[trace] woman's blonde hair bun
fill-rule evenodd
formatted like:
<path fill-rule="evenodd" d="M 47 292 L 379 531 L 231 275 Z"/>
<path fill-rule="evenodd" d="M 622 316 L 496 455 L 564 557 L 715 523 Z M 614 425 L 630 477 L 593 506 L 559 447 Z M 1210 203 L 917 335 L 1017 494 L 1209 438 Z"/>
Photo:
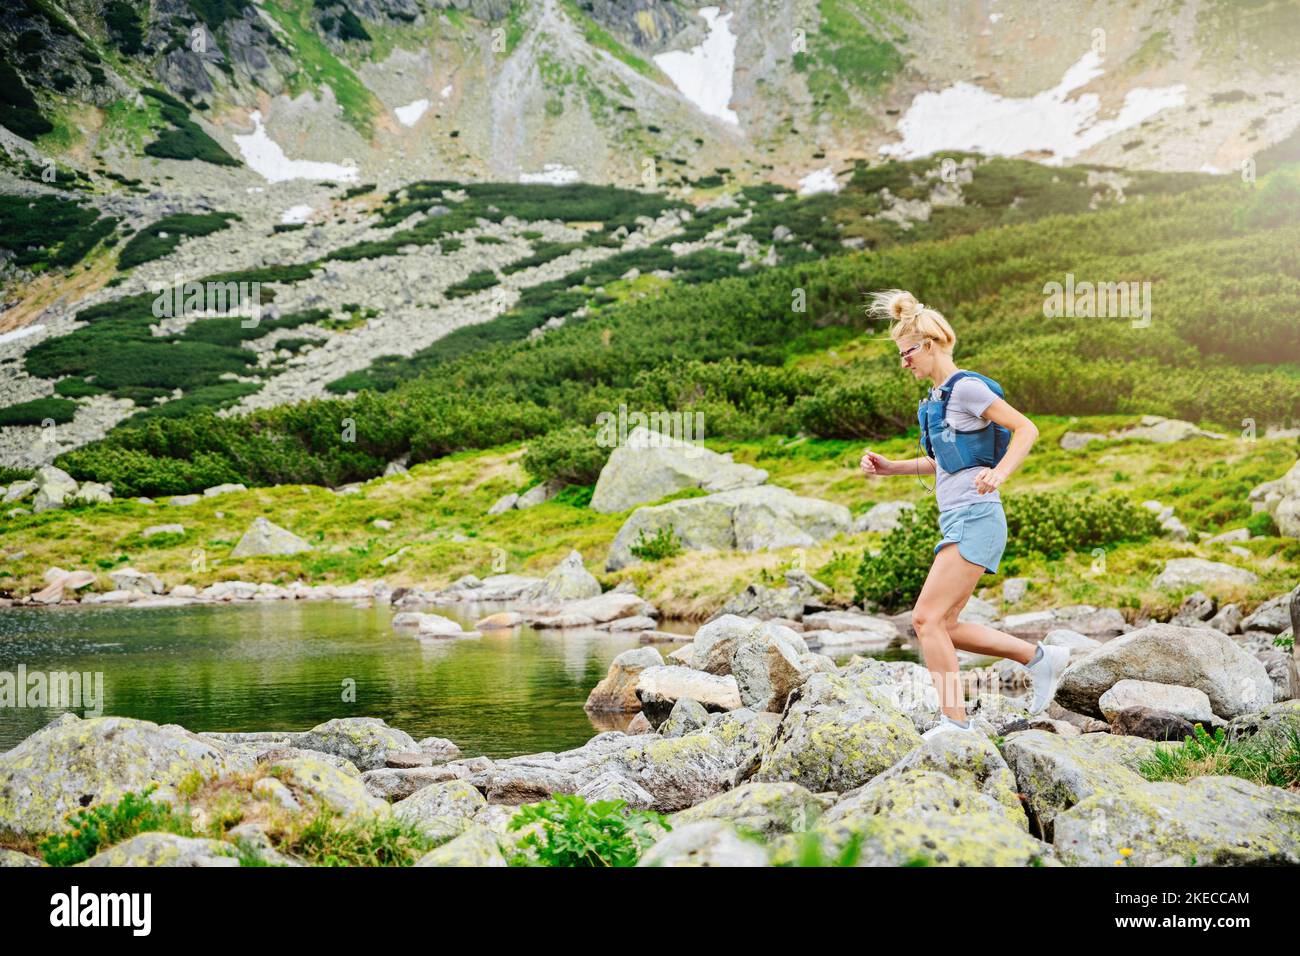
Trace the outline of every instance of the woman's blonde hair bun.
<path fill-rule="evenodd" d="M 870 294 L 869 314 L 892 321 L 890 335 L 896 341 L 915 338 L 932 340 L 942 351 L 951 352 L 956 342 L 956 335 L 947 321 L 938 311 L 919 302 L 911 292 L 899 288 Z"/>

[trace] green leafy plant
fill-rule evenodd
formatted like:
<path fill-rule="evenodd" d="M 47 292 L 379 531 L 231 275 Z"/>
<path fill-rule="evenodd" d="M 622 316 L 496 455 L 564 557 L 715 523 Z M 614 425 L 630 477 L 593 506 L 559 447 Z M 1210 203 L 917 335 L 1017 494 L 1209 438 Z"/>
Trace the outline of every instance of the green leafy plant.
<path fill-rule="evenodd" d="M 46 863 L 52 866 L 71 866 L 90 858 L 102 850 L 144 832 L 162 831 L 192 836 L 188 821 L 175 813 L 171 807 L 151 800 L 150 796 L 156 788 L 152 783 L 139 793 L 131 792 L 125 794 L 115 802 L 77 811 L 67 816 L 68 831 L 48 835 L 37 847 Z"/>
<path fill-rule="evenodd" d="M 629 549 L 633 555 L 643 560 L 656 561 L 676 556 L 682 552 L 683 548 L 671 524 L 660 528 L 651 536 L 647 536 L 644 529 L 639 529 L 637 540 Z"/>
<path fill-rule="evenodd" d="M 515 831 L 537 824 L 537 828 L 525 834 L 518 842 L 519 851 L 512 855 L 510 865 L 538 865 L 558 867 L 582 867 L 633 866 L 646 848 L 655 840 L 655 828 L 671 830 L 667 818 L 655 812 L 630 809 L 624 800 L 587 801 L 578 795 L 556 794 L 549 800 L 521 807 L 508 824 L 510 830 Z"/>

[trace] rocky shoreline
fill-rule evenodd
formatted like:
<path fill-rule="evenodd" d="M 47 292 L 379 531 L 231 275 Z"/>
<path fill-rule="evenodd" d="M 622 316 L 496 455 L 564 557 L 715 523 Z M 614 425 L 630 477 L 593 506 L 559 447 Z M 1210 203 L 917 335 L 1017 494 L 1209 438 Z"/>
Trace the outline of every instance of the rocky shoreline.
<path fill-rule="evenodd" d="M 587 700 L 589 712 L 637 711 L 627 730 L 598 733 L 580 748 L 500 759 L 463 755 L 453 741 L 437 737 L 415 738 L 375 717 L 340 717 L 304 731 L 200 732 L 128 718 L 63 715 L 0 757 L 0 827 L 11 847 L 27 847 L 70 826 L 67 814 L 158 785 L 148 798 L 188 815 L 200 837 L 147 831 L 101 851 L 82 865 L 178 865 L 305 864 L 276 842 L 287 826 L 325 810 L 343 821 L 399 820 L 436 845 L 416 862 L 423 866 L 505 866 L 524 835 L 508 825 L 518 807 L 567 793 L 670 815 L 638 865 L 766 866 L 792 863 L 808 833 L 835 853 L 852 838 L 863 841 L 858 865 L 903 865 L 921 860 L 936 865 L 1300 865 L 1300 792 L 1228 775 L 1193 775 L 1184 782 L 1147 779 L 1143 763 L 1176 752 L 1197 723 L 1235 745 L 1281 746 L 1300 731 L 1300 688 L 1281 683 L 1264 650 L 1192 617 L 1206 610 L 1187 607 L 1186 623 L 1152 623 L 1100 641 L 1060 626 L 1047 631 L 1042 642 L 1071 647 L 1071 662 L 1049 709 L 1030 716 L 1025 698 L 1004 692 L 969 696 L 968 712 L 978 733 L 923 734 L 938 724 L 937 696 L 923 665 L 856 656 L 842 666 L 808 646 L 828 612 L 814 611 L 799 622 L 724 613 L 698 629 L 690 643 L 665 658 L 651 645 L 621 653 Z M 1299 588 L 1271 602 L 1264 622 L 1300 617 Z M 0 849 L 2 865 L 41 865 L 29 851 Z M 609 591 L 628 620 L 640 597 Z M 463 582 L 459 591 L 476 595 L 503 583 Z M 193 796 L 215 789 L 226 795 L 220 809 Z M 1000 661 L 1009 676 L 1023 667 Z"/>

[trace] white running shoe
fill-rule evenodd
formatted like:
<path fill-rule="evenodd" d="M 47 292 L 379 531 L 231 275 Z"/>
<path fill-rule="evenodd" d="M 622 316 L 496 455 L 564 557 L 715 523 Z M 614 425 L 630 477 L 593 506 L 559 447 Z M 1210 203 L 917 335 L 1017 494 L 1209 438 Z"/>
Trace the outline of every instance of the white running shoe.
<path fill-rule="evenodd" d="M 1054 699 L 1059 683 L 1070 660 L 1070 648 L 1054 645 L 1041 645 L 1043 652 L 1042 658 L 1032 665 L 1025 665 L 1032 679 L 1032 699 L 1029 709 L 1031 716 L 1043 712 Z"/>
<path fill-rule="evenodd" d="M 982 735 L 982 731 L 977 728 L 972 719 L 968 717 L 968 726 L 963 728 L 945 715 L 941 715 L 940 722 L 920 736 L 924 740 L 932 739 L 940 734 L 950 732 Z"/>

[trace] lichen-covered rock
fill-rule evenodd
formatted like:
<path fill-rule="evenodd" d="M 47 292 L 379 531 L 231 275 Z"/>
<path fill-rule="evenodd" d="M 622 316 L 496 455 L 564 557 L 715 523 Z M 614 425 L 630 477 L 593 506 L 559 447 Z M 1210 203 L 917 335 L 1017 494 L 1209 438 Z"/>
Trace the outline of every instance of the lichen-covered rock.
<path fill-rule="evenodd" d="M 606 571 L 618 570 L 637 560 L 631 551 L 642 533 L 651 536 L 670 526 L 683 547 L 694 550 L 732 550 L 749 551 L 799 546 L 808 547 L 848 530 L 851 518 L 848 509 L 836 503 L 798 496 L 786 489 L 770 486 L 759 486 L 639 508 L 632 513 L 616 535 L 606 562 Z"/>
<path fill-rule="evenodd" d="M 891 767 L 845 797 L 853 796 L 870 787 L 888 787 L 894 778 L 920 771 L 932 771 L 945 775 L 967 789 L 982 795 L 991 801 L 989 808 L 1001 813 L 1018 826 L 1027 830 L 1028 822 L 1024 807 L 1018 795 L 1016 778 L 1002 755 L 987 737 L 958 734 L 942 734 L 926 740 Z"/>
<path fill-rule="evenodd" d="M 356 717 L 331 719 L 294 738 L 296 747 L 332 754 L 349 760 L 362 771 L 384 767 L 389 752 L 413 751 L 419 749 L 414 739 L 402 730 L 388 726 L 381 718 Z"/>
<path fill-rule="evenodd" d="M 42 867 L 48 865 L 39 859 L 14 850 L 0 849 L 0 868 L 11 868 Z"/>
<path fill-rule="evenodd" d="M 791 693 L 777 730 L 763 753 L 755 779 L 759 781 L 794 781 L 815 792 L 851 790 L 884 771 L 921 743 L 920 736 L 910 719 L 876 686 L 859 684 L 844 676 L 818 673 Z"/>
<path fill-rule="evenodd" d="M 589 506 L 598 513 L 614 513 L 663 498 L 685 488 L 701 488 L 712 493 L 763 484 L 767 477 L 767 471 L 732 462 L 730 455 L 719 454 L 697 444 L 687 442 L 638 426 L 628 435 L 625 443 L 614 449 L 599 476 Z"/>
<path fill-rule="evenodd" d="M 1125 865 L 1163 865 L 1172 860 L 1179 865 L 1215 866 L 1300 865 L 1300 794 L 1269 786 L 1259 786 L 1236 776 L 1204 776 L 1182 783 L 1144 781 L 1119 793 L 1101 791 L 1056 816 L 1054 842 L 1060 859 L 1071 865 L 1113 866 L 1122 847 L 1132 850 Z"/>
<path fill-rule="evenodd" d="M 1119 794 L 1144 784 L 1145 780 L 1138 772 L 1139 766 L 1161 745 L 1141 738 L 1095 733 L 1066 737 L 1040 730 L 1029 730 L 1012 734 L 1003 741 L 1001 753 L 1016 778 L 1018 792 L 1025 795 L 1027 813 L 1038 825 L 1040 834 L 1051 841 L 1055 817 L 1081 801 L 1097 793 Z"/>
<path fill-rule="evenodd" d="M 383 768 L 364 772 L 361 776 L 362 781 L 370 795 L 392 802 L 403 800 L 423 788 L 432 784 L 457 779 L 461 776 L 455 769 L 444 766 L 424 766 L 407 768 Z"/>
<path fill-rule="evenodd" d="M 909 661 L 889 661 L 867 657 L 856 657 L 838 673 L 859 686 L 874 686 L 896 708 L 909 718 L 919 734 L 933 728 L 940 720 L 939 698 L 931 676 L 923 665 Z"/>
<path fill-rule="evenodd" d="M 1225 634 L 1206 627 L 1189 627 L 1157 623 L 1133 631 L 1109 641 L 1066 669 L 1055 698 L 1066 709 L 1098 718 L 1103 716 L 1099 698 L 1120 680 L 1130 679 L 1195 688 L 1207 694 L 1213 712 L 1225 719 L 1256 711 L 1273 702 L 1274 688 L 1265 666 Z"/>
<path fill-rule="evenodd" d="M 274 777 L 263 777 L 254 782 L 251 791 L 252 797 L 272 803 L 294 814 L 301 812 L 302 807 L 294 797 L 291 790 L 283 783 Z"/>
<path fill-rule="evenodd" d="M 1229 722 L 1226 729 L 1226 735 L 1229 740 L 1243 743 L 1249 741 L 1259 749 L 1276 749 L 1286 747 L 1293 734 L 1300 738 L 1300 699 L 1292 699 L 1272 704 L 1255 713 L 1240 716 Z"/>
<path fill-rule="evenodd" d="M 641 710 L 641 702 L 636 693 L 637 682 L 642 671 L 648 667 L 663 666 L 663 656 L 652 647 L 638 647 L 623 652 L 614 658 L 606 675 L 592 690 L 584 706 L 587 712 L 635 713 Z"/>
<path fill-rule="evenodd" d="M 507 863 L 496 833 L 481 824 L 471 823 L 461 834 L 420 858 L 414 865 L 418 867 L 506 867 Z"/>
<path fill-rule="evenodd" d="M 805 661 L 806 647 L 801 637 L 789 629 L 766 622 L 760 626 L 741 636 L 735 646 L 731 664 L 731 673 L 735 677 L 743 706 L 760 711 L 781 712 L 791 691 L 804 683 L 815 670 L 812 661 Z"/>
<path fill-rule="evenodd" d="M 659 728 L 659 733 L 664 737 L 679 737 L 703 728 L 707 724 L 709 713 L 698 701 L 684 697 L 675 702 L 667 720 Z"/>
<path fill-rule="evenodd" d="M 239 867 L 237 848 L 232 844 L 212 839 L 190 838 L 162 832 L 148 832 L 134 837 L 105 850 L 79 865 L 89 867 Z"/>
<path fill-rule="evenodd" d="M 411 796 L 392 805 L 392 811 L 397 819 L 416 826 L 435 839 L 450 839 L 465 831 L 476 812 L 488 802 L 475 787 L 462 779 L 429 785 Z"/>
<path fill-rule="evenodd" d="M 643 787 L 622 773 L 614 771 L 608 771 L 594 778 L 578 790 L 577 794 L 589 802 L 605 800 L 622 800 L 630 807 L 636 809 L 648 809 L 654 805 L 654 797 Z"/>
<path fill-rule="evenodd" d="M 787 782 L 779 783 L 750 782 L 711 798 L 674 815 L 671 821 L 674 828 L 682 824 L 711 819 L 725 820 L 739 828 L 760 833 L 766 838 L 790 832 L 801 832 L 810 828 L 828 804 L 799 784 Z"/>
<path fill-rule="evenodd" d="M 858 866 L 898 866 L 914 864 L 945 866 L 1029 866 L 1055 862 L 1051 847 L 1030 835 L 1023 826 L 1011 818 L 995 800 L 937 771 L 913 768 L 877 783 L 873 781 L 854 795 L 838 802 L 819 818 L 810 832 L 819 838 L 823 855 L 838 856 L 856 833 L 862 840 Z M 799 834 L 779 842 L 773 854 L 776 862 L 790 859 L 800 845 Z"/>
<path fill-rule="evenodd" d="M 760 843 L 743 838 L 730 823 L 722 820 L 706 819 L 677 826 L 644 853 L 637 863 L 637 867 L 761 867 L 769 865 L 767 851 Z"/>
<path fill-rule="evenodd" d="M 206 780 L 220 775 L 232 767 L 227 757 L 218 747 L 181 727 L 122 717 L 99 717 L 82 720 L 66 713 L 0 756 L 0 828 L 6 828 L 21 836 L 36 836 L 66 828 L 65 816 L 75 810 L 116 800 L 129 791 L 139 792 L 151 783 L 174 786 L 194 771 Z"/>
<path fill-rule="evenodd" d="M 707 727 L 680 737 L 666 738 L 650 734 L 623 738 L 623 745 L 612 750 L 596 765 L 579 772 L 578 777 L 582 784 L 602 774 L 613 773 L 629 779 L 652 796 L 651 808 L 661 812 L 675 812 L 694 805 L 736 786 L 740 772 L 750 769 L 775 728 L 776 716 L 741 709 L 733 712 L 711 715 Z"/>
<path fill-rule="evenodd" d="M 307 757 L 280 761 L 270 765 L 267 770 L 282 783 L 299 792 L 310 802 L 323 805 L 344 816 L 371 817 L 386 817 L 389 812 L 389 803 L 371 795 L 359 777 L 350 775 L 323 760 Z"/>

